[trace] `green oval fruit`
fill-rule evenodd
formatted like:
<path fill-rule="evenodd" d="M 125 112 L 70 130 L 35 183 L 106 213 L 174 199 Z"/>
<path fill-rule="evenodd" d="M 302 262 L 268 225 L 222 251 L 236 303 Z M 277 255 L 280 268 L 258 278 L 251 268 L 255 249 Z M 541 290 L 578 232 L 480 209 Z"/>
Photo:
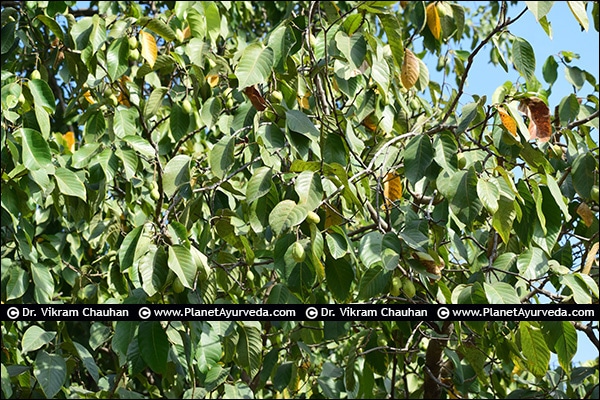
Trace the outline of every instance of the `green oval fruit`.
<path fill-rule="evenodd" d="M 136 49 L 138 46 L 138 42 L 137 38 L 132 36 L 133 37 L 129 37 L 128 40 L 129 48 L 132 49 Z"/>
<path fill-rule="evenodd" d="M 317 213 L 313 211 L 309 211 L 307 215 L 307 221 L 311 223 L 317 224 L 320 222 L 320 218 L 318 214 Z"/>
<path fill-rule="evenodd" d="M 191 102 L 187 99 L 184 99 L 182 102 L 182 109 L 183 109 L 185 113 L 190 114 L 192 111 L 192 106 Z"/>
<path fill-rule="evenodd" d="M 103 92 L 105 97 L 109 97 L 114 94 L 114 92 L 110 86 L 107 86 Z"/>
<path fill-rule="evenodd" d="M 176 277 L 173 283 L 173 291 L 176 293 L 182 293 L 185 289 L 185 287 L 181 281 L 178 277 Z"/>
<path fill-rule="evenodd" d="M 33 80 L 41 79 L 41 73 L 37 69 L 33 71 L 32 72 L 30 78 Z"/>
<path fill-rule="evenodd" d="M 413 283 L 410 279 L 405 279 L 404 281 L 403 279 L 402 289 L 408 298 L 412 298 L 414 297 L 416 293 L 416 289 Z"/>
<path fill-rule="evenodd" d="M 300 242 L 296 242 L 293 244 L 292 251 L 292 256 L 294 260 L 298 263 L 300 263 L 304 261 L 306 256 L 304 248 Z"/>
<path fill-rule="evenodd" d="M 596 185 L 594 185 L 591 190 L 590 194 L 591 198 L 595 203 L 599 203 L 599 192 L 600 190 L 598 186 Z"/>
<path fill-rule="evenodd" d="M 283 98 L 282 92 L 276 90 L 272 92 L 270 96 L 270 99 L 272 103 L 282 103 L 280 102 L 284 99 Z"/>
<path fill-rule="evenodd" d="M 246 272 L 246 277 L 247 281 L 251 282 L 254 281 L 255 276 L 251 269 L 248 269 L 247 274 Z"/>
<path fill-rule="evenodd" d="M 159 200 L 160 196 L 160 192 L 155 188 L 156 189 L 152 189 L 150 193 L 152 199 L 156 201 Z"/>
<path fill-rule="evenodd" d="M 118 104 L 118 100 L 115 94 L 113 94 L 108 97 L 108 102 L 111 106 L 116 107 Z"/>
<path fill-rule="evenodd" d="M 140 53 L 138 49 L 131 49 L 129 54 L 129 58 L 133 60 L 134 61 L 138 61 L 140 58 Z"/>
<path fill-rule="evenodd" d="M 457 154 L 458 164 L 458 168 L 461 169 L 465 168 L 466 164 L 466 159 L 463 153 L 459 153 Z"/>
<path fill-rule="evenodd" d="M 402 282 L 400 278 L 401 277 L 395 276 L 392 279 L 391 289 L 390 290 L 390 294 L 393 296 L 399 296 L 401 287 L 402 287 Z"/>

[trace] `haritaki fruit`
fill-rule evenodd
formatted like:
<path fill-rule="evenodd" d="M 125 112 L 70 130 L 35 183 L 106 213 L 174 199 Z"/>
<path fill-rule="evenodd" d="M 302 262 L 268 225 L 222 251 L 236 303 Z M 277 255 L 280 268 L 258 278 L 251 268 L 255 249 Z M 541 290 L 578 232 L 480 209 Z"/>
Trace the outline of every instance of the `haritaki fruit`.
<path fill-rule="evenodd" d="M 300 263 L 304 261 L 306 256 L 304 248 L 300 242 L 296 242 L 293 244 L 292 251 L 292 256 L 294 260 L 298 263 Z"/>

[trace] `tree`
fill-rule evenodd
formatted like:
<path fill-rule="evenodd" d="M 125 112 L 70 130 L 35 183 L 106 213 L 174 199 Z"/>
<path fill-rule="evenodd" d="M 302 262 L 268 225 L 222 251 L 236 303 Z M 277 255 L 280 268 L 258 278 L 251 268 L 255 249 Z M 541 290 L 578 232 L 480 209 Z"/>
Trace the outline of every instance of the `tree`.
<path fill-rule="evenodd" d="M 577 67 L 577 55 L 566 51 L 546 58 L 540 78 L 532 45 L 509 30 L 531 11 L 543 29 L 551 29 L 546 16 L 554 2 L 490 2 L 473 9 L 459 2 L 92 2 L 83 10 L 74 1 L 2 3 L 2 303 L 275 304 L 349 302 L 392 304 L 598 303 L 598 77 Z M 598 347 L 598 322 L 465 321 L 243 322 L 2 322 L 2 392 L 5 397 L 366 397 L 598 397 L 598 358 L 580 366 L 572 365 L 579 329 Z M 520 79 L 499 84 L 491 99 L 464 93 L 474 60 L 487 57 L 497 68 L 518 70 Z M 573 1 L 568 6 L 583 29 L 598 29 L 598 3 Z M 547 98 L 558 79 L 567 79 L 574 87 L 554 109 Z M 440 58 L 436 69 L 444 81 L 431 80 L 425 57 Z M 551 352 L 560 365 L 550 367 Z"/>

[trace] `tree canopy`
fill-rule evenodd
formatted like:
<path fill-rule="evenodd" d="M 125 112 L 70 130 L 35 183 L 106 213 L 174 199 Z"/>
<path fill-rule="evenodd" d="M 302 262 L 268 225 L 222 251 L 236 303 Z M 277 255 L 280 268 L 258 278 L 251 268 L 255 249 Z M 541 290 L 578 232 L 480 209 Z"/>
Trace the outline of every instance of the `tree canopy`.
<path fill-rule="evenodd" d="M 406 304 L 598 304 L 598 154 L 598 72 L 582 69 L 576 53 L 540 54 L 527 39 L 510 33 L 525 13 L 533 13 L 540 29 L 552 34 L 547 15 L 555 2 L 346 1 L 340 2 L 2 1 L 1 150 L 1 300 L 3 304 L 316 304 L 341 303 Z M 598 355 L 577 366 L 571 362 L 579 345 L 577 331 L 598 348 L 597 321 L 310 321 L 2 322 L 1 390 L 4 398 L 286 398 L 290 397 L 333 398 L 598 398 Z M 466 90 L 475 60 L 486 59 L 500 71 L 517 70 L 517 81 L 499 81 L 491 98 Z M 575 18 L 554 22 L 577 24 L 591 35 L 598 33 L 598 2 L 570 1 L 567 5 Z M 566 80 L 573 89 L 553 105 L 547 100 L 558 80 Z"/>

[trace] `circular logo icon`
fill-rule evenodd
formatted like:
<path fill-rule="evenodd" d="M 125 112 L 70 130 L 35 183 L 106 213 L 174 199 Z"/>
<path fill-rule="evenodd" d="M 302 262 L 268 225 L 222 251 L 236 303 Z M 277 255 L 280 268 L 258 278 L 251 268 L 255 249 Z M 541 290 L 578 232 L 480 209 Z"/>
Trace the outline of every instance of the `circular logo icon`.
<path fill-rule="evenodd" d="M 17 307 L 11 307 L 7 310 L 7 314 L 8 318 L 12 319 L 16 319 L 19 317 L 20 313 Z"/>
<path fill-rule="evenodd" d="M 306 311 L 306 317 L 311 320 L 317 318 L 319 314 L 317 308 L 313 307 L 308 307 Z"/>
<path fill-rule="evenodd" d="M 450 314 L 449 309 L 446 307 L 442 307 L 438 309 L 437 314 L 437 315 L 440 319 L 444 320 L 448 318 Z"/>
<path fill-rule="evenodd" d="M 147 307 L 141 307 L 138 313 L 140 318 L 143 319 L 148 319 L 151 315 L 151 310 Z"/>

